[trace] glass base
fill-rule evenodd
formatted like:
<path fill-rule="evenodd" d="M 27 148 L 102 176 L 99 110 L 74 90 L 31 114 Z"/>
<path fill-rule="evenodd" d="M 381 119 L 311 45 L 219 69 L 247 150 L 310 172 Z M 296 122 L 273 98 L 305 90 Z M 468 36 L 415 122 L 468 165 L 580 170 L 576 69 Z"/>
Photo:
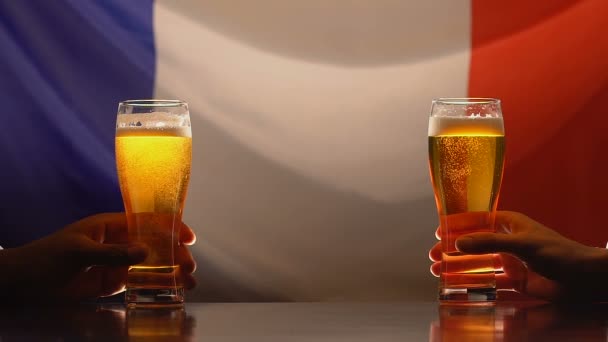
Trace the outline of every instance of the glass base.
<path fill-rule="evenodd" d="M 183 306 L 184 298 L 184 291 L 183 287 L 172 287 L 170 288 L 127 288 L 126 293 L 126 303 L 129 308 L 139 307 L 144 308 L 162 307 L 162 308 Z"/>
<path fill-rule="evenodd" d="M 439 299 L 442 304 L 458 304 L 489 305 L 493 305 L 497 299 L 496 290 L 493 286 L 486 288 L 441 288 L 439 294 Z"/>

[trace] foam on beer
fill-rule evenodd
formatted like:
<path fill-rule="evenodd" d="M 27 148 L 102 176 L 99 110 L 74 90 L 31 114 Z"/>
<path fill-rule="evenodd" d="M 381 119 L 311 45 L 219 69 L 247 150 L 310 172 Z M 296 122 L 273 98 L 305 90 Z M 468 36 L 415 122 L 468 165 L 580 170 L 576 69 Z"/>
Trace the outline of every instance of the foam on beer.
<path fill-rule="evenodd" d="M 180 115 L 171 114 L 160 112 L 152 112 L 154 113 L 136 114 L 120 114 L 117 116 L 116 131 L 116 136 L 151 135 L 176 136 L 187 137 L 191 137 L 191 126 L 188 114 Z"/>
<path fill-rule="evenodd" d="M 455 135 L 459 136 L 466 135 L 471 135 L 504 136 L 504 127 L 502 118 L 493 116 L 469 115 L 471 116 L 460 117 L 438 116 L 432 116 L 429 121 L 428 136 L 444 136 Z"/>

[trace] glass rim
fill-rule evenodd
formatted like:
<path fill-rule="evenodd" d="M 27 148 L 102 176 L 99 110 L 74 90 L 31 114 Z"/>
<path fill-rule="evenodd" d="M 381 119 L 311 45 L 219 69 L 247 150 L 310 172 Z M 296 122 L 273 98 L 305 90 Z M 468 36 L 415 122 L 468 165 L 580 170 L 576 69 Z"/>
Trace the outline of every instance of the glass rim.
<path fill-rule="evenodd" d="M 137 99 L 135 100 L 127 100 L 119 102 L 119 107 L 123 106 L 142 107 L 172 107 L 187 106 L 187 102 L 181 100 L 171 99 Z"/>
<path fill-rule="evenodd" d="M 471 105 L 496 104 L 500 104 L 500 99 L 494 98 L 473 97 L 453 98 L 446 97 L 444 98 L 436 98 L 432 100 L 432 104 L 449 105 Z"/>

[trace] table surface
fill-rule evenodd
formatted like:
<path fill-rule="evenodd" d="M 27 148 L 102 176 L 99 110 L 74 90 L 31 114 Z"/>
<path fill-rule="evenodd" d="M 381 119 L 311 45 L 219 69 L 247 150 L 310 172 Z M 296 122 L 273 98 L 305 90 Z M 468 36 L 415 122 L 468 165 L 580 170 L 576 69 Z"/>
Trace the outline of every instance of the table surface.
<path fill-rule="evenodd" d="M 84 305 L 73 307 L 4 307 L 0 309 L 0 341 L 182 341 L 439 341 L 607 341 L 608 306 L 600 305 L 568 307 L 520 302 L 500 303 L 492 307 L 440 306 L 435 302 L 409 302 L 377 303 L 187 303 L 183 309 L 128 310 L 118 304 Z"/>

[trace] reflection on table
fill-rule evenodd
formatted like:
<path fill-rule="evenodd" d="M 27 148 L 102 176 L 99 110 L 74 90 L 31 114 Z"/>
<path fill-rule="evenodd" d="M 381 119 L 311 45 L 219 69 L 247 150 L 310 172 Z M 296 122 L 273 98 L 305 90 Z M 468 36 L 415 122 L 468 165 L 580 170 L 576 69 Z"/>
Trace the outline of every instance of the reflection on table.
<path fill-rule="evenodd" d="M 49 340 L 123 341 L 192 341 L 193 331 L 195 320 L 184 308 L 126 309 L 123 305 L 52 307 L 48 306 L 42 307 L 4 308 L 0 317 L 0 341 L 5 342 L 15 339 L 21 341 Z"/>
<path fill-rule="evenodd" d="M 379 303 L 187 303 L 184 308 L 127 310 L 122 304 L 67 306 L 0 306 L 0 342 L 23 341 L 235 341 L 301 341 L 305 340 L 338 341 L 432 341 L 487 342 L 506 341 L 607 341 L 608 306 L 596 305 L 565 307 L 527 302 L 501 302 L 495 306 L 440 306 L 435 301 L 413 301 L 409 302 Z"/>
<path fill-rule="evenodd" d="M 546 304 L 519 302 L 521 303 L 500 303 L 495 306 L 487 306 L 443 305 L 438 307 L 438 318 L 430 324 L 430 342 L 468 341 L 483 342 L 518 341 L 607 341 L 608 306 L 602 305 L 566 306 L 562 307 Z"/>

